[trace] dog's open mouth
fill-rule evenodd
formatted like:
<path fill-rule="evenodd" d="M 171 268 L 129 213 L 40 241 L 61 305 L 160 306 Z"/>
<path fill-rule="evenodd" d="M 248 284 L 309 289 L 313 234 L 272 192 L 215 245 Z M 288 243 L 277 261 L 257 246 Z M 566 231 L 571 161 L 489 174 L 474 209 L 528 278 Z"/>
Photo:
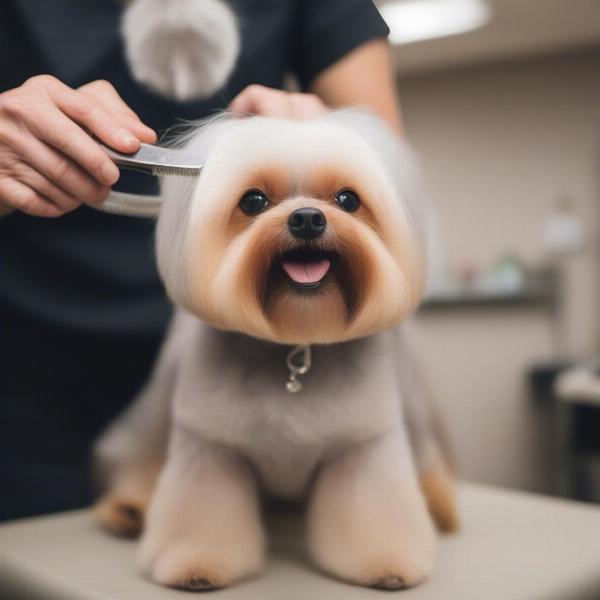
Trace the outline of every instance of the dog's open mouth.
<path fill-rule="evenodd" d="M 335 257 L 329 252 L 307 248 L 303 248 L 286 252 L 280 258 L 279 263 L 288 283 L 297 288 L 318 288 L 331 270 Z"/>
<path fill-rule="evenodd" d="M 360 297 L 360 286 L 363 262 L 360 255 L 341 254 L 335 250 L 311 244 L 307 244 L 277 253 L 273 258 L 262 285 L 261 301 L 266 314 L 270 315 L 273 309 L 280 302 L 294 302 L 294 298 L 302 304 L 290 305 L 308 307 L 309 300 L 317 302 L 338 297 L 345 305 L 346 318 L 350 319 L 356 311 Z M 332 305 L 327 303 L 329 310 Z"/>

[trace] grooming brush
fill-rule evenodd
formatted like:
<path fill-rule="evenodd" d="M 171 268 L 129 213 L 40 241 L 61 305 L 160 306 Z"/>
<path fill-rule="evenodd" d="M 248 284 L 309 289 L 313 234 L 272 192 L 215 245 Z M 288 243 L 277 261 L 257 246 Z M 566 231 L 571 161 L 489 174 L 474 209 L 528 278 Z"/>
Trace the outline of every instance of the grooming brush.
<path fill-rule="evenodd" d="M 122 154 L 100 143 L 101 147 L 115 163 L 119 168 L 137 171 L 156 176 L 183 176 L 196 177 L 200 175 L 202 167 L 197 161 L 180 149 L 171 149 L 143 143 L 138 151 L 132 154 Z M 149 217 L 157 217 L 162 201 L 162 197 L 158 196 L 122 193 L 113 191 L 105 202 L 98 209 L 105 212 L 130 216 Z"/>

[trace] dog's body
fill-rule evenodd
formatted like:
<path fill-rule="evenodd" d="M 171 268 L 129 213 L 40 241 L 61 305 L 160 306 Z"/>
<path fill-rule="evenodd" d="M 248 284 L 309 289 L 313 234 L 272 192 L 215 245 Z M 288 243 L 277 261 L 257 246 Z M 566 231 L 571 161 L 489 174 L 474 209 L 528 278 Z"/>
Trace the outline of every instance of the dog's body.
<path fill-rule="evenodd" d="M 103 464 L 113 466 L 111 489 L 97 509 L 108 528 L 128 534 L 139 525 L 134 509 L 144 511 L 168 446 L 168 458 L 147 514 L 140 558 L 142 568 L 159 583 L 189 588 L 219 587 L 255 573 L 263 562 L 265 541 L 260 521 L 259 494 L 308 501 L 308 546 L 315 561 L 328 572 L 360 584 L 395 588 L 417 584 L 430 574 L 435 552 L 435 533 L 426 503 L 441 528 L 452 529 L 456 524 L 449 467 L 440 435 L 400 328 L 393 328 L 419 302 L 422 271 L 413 213 L 396 214 L 381 164 L 364 141 L 336 123 L 307 124 L 278 122 L 279 131 L 253 120 L 228 132 L 212 132 L 203 149 L 210 155 L 199 189 L 167 207 L 158 224 L 158 261 L 169 292 L 182 309 L 177 312 L 151 381 L 122 419 L 113 425 L 97 446 Z M 287 392 L 287 356 L 294 344 L 312 343 L 312 365 L 298 394 Z M 227 196 L 220 168 L 237 163 L 242 187 L 231 195 L 237 204 L 221 201 L 222 217 L 191 199 Z M 260 198 L 241 204 L 246 196 L 268 188 L 271 203 L 247 220 L 235 206 L 254 207 Z M 336 189 L 361 188 L 361 204 L 346 212 Z M 301 134 L 307 149 L 297 151 L 293 163 L 285 163 L 291 135 Z M 190 261 L 199 231 L 213 256 Z M 372 180 L 352 172 L 353 162 L 374 169 Z M 308 206 L 310 220 L 299 223 L 316 231 L 300 231 L 290 215 L 304 215 Z M 250 132 L 256 142 L 251 155 L 237 150 Z M 318 167 L 319 179 L 310 196 L 306 182 Z M 321 152 L 319 141 L 329 143 L 337 152 Z M 346 142 L 355 144 L 345 158 L 343 147 Z M 329 194 L 338 199 L 338 207 L 328 205 Z M 210 241 L 215 233 L 231 241 Z"/>
<path fill-rule="evenodd" d="M 312 369 L 303 379 L 303 392 L 292 395 L 284 389 L 287 376 L 286 357 L 291 347 L 262 341 L 239 334 L 215 330 L 183 311 L 175 317 L 167 344 L 157 368 L 162 378 L 152 381 L 129 411 L 103 439 L 100 454 L 107 460 L 115 449 L 129 457 L 164 459 L 171 422 L 196 434 L 205 442 L 227 447 L 240 453 L 252 464 L 265 492 L 280 497 L 294 499 L 303 498 L 319 465 L 346 449 L 394 433 L 408 438 L 420 473 L 434 468 L 442 450 L 422 387 L 415 379 L 414 364 L 399 330 L 340 344 L 313 347 Z"/>

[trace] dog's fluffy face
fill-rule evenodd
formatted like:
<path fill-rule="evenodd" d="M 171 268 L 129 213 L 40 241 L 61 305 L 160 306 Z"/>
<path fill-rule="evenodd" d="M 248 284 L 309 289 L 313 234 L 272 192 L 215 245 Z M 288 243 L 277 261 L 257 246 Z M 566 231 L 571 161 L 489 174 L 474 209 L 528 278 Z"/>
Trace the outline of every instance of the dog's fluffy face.
<path fill-rule="evenodd" d="M 214 326 L 281 343 L 330 343 L 367 335 L 398 323 L 416 306 L 422 295 L 425 275 L 422 236 L 406 186 L 393 170 L 406 171 L 407 154 L 375 118 L 339 113 L 310 122 L 259 118 L 225 121 L 208 127 L 211 142 L 202 144 L 207 157 L 200 179 L 185 190 L 181 180 L 165 184 L 163 192 L 167 199 L 158 226 L 158 257 L 160 270 L 172 300 Z"/>

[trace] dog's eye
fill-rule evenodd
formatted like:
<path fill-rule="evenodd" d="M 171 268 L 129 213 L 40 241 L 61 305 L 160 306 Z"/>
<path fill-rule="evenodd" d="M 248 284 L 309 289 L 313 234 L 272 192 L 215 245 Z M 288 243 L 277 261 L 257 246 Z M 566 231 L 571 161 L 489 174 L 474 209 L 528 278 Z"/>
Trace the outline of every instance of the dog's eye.
<path fill-rule="evenodd" d="M 268 207 L 269 202 L 265 194 L 258 190 L 250 190 L 244 194 L 239 203 L 241 210 L 246 214 L 250 216 L 256 215 L 264 211 Z"/>
<path fill-rule="evenodd" d="M 354 191 L 346 189 L 339 192 L 336 196 L 336 202 L 341 209 L 347 212 L 355 212 L 360 206 L 360 200 L 357 194 Z"/>

